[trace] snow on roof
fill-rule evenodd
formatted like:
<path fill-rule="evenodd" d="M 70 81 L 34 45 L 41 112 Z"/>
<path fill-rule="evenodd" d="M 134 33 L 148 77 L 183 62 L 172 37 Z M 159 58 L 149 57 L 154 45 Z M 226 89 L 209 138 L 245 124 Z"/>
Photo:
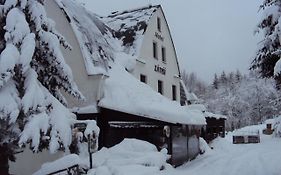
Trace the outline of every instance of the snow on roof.
<path fill-rule="evenodd" d="M 114 59 L 113 54 L 114 50 L 111 44 L 116 42 L 112 34 L 111 29 L 100 20 L 97 15 L 88 11 L 81 5 L 71 0 L 56 0 L 57 4 L 63 9 L 71 25 L 79 43 L 84 59 L 87 72 L 89 75 L 102 74 L 106 74 L 108 65 L 108 62 Z"/>
<path fill-rule="evenodd" d="M 227 119 L 227 117 L 223 115 L 219 114 L 215 114 L 210 112 L 205 112 L 204 115 L 205 113 L 205 117 L 213 118 L 220 119 Z"/>
<path fill-rule="evenodd" d="M 185 106 L 190 109 L 197 110 L 204 112 L 207 110 L 205 106 L 202 104 L 193 104 Z"/>
<path fill-rule="evenodd" d="M 275 123 L 275 119 L 267 119 L 265 122 L 265 124 L 274 124 Z"/>
<path fill-rule="evenodd" d="M 143 83 L 142 83 L 125 70 L 122 66 L 116 63 L 109 72 L 109 78 L 105 80 L 104 88 L 104 96 L 99 103 L 98 106 L 103 107 L 109 109 L 121 111 L 127 113 L 158 120 L 176 124 L 184 124 L 201 125 L 205 124 L 205 118 L 202 112 L 197 110 L 192 110 L 180 105 L 179 103 L 171 100 L 154 91 L 151 87 Z"/>
<path fill-rule="evenodd" d="M 98 113 L 98 110 L 96 104 L 92 104 L 94 105 L 91 105 L 83 107 L 76 107 L 71 110 L 72 112 L 80 114 L 85 114 L 94 113 Z"/>
<path fill-rule="evenodd" d="M 184 82 L 182 81 L 184 80 L 180 80 L 181 85 L 184 91 L 186 98 L 187 101 L 198 101 L 199 100 L 197 96 L 193 93 L 188 91 L 186 86 Z"/>
<path fill-rule="evenodd" d="M 188 92 L 186 95 L 187 100 L 190 101 L 198 101 L 198 97 L 193 93 L 192 92 Z"/>
<path fill-rule="evenodd" d="M 130 10 L 128 10 L 121 12 L 114 12 L 110 15 L 106 17 L 101 17 L 101 21 L 102 20 L 109 26 L 114 30 L 114 34 L 118 39 L 122 41 L 123 51 L 124 51 L 128 54 L 133 55 L 138 55 L 142 43 L 143 37 L 150 19 L 154 13 L 160 6 L 161 5 L 157 5 L 155 6 L 150 5 L 148 6 Z"/>

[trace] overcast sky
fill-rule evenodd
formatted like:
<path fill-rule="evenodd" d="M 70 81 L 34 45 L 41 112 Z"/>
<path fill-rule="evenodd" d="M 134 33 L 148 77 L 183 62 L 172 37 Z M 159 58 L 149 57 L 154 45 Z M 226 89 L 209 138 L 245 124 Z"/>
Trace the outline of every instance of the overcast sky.
<path fill-rule="evenodd" d="M 109 15 L 112 11 L 125 10 L 151 4 L 161 4 L 169 24 L 179 60 L 181 70 L 185 70 L 188 72 L 195 72 L 204 81 L 211 82 L 215 73 L 221 73 L 224 69 L 226 72 L 239 70 L 244 73 L 246 73 L 256 50 L 256 43 L 260 40 L 258 36 L 254 36 L 254 31 L 256 27 L 258 19 L 258 8 L 263 0 L 175 0 L 105 0 L 78 0 L 85 3 L 87 8 L 100 15 Z"/>

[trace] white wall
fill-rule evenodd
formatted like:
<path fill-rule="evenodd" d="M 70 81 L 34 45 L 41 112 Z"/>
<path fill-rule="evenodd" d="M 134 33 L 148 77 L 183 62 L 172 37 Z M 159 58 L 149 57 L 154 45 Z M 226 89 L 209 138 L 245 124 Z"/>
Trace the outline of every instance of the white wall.
<path fill-rule="evenodd" d="M 79 44 L 71 26 L 68 21 L 64 13 L 57 4 L 54 0 L 45 1 L 45 6 L 47 13 L 48 17 L 55 21 L 57 31 L 63 35 L 67 41 L 72 47 L 71 51 L 61 46 L 61 49 L 65 58 L 66 63 L 71 67 L 73 73 L 74 79 L 77 84 L 79 89 L 83 94 L 86 98 L 86 101 L 82 102 L 75 99 L 69 96 L 68 94 L 64 93 L 68 102 L 69 107 L 81 107 L 91 105 L 96 103 L 97 93 L 101 76 L 101 75 L 88 76 L 85 68 L 85 64 L 80 48 Z"/>
<path fill-rule="evenodd" d="M 147 29 L 145 33 L 139 56 L 140 60 L 145 60 L 145 63 L 137 62 L 137 65 L 133 73 L 136 78 L 140 80 L 140 74 L 147 75 L 147 84 L 151 86 L 155 91 L 158 91 L 158 80 L 163 81 L 164 91 L 163 95 L 172 100 L 172 85 L 176 85 L 177 89 L 177 101 L 180 102 L 180 91 L 179 78 L 174 76 L 180 74 L 178 68 L 176 59 L 176 53 L 174 49 L 171 36 L 169 32 L 168 26 L 165 20 L 163 12 L 159 7 L 158 9 L 151 18 L 148 25 Z M 154 65 L 158 65 L 166 68 L 166 74 L 164 75 L 158 72 L 154 71 Z M 153 57 L 153 41 L 157 42 L 158 50 L 158 60 Z M 163 45 L 166 49 L 166 63 L 162 63 L 162 56 L 161 49 Z M 157 17 L 159 17 L 161 21 L 161 32 L 158 31 L 157 26 Z M 161 35 L 165 39 L 162 41 L 155 36 L 155 32 Z"/>

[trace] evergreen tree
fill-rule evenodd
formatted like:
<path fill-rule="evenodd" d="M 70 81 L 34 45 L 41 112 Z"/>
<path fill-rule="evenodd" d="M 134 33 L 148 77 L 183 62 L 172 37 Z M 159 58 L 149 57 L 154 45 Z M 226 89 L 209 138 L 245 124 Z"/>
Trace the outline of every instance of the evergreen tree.
<path fill-rule="evenodd" d="M 217 76 L 217 73 L 216 75 L 215 73 L 214 78 L 212 85 L 214 89 L 218 89 L 219 84 L 219 80 Z"/>
<path fill-rule="evenodd" d="M 225 86 L 227 83 L 227 77 L 225 71 L 223 71 L 220 76 L 220 79 L 219 80 L 221 85 Z"/>
<path fill-rule="evenodd" d="M 0 0 L 0 94 L 0 175 L 8 174 L 8 160 L 15 160 L 14 154 L 19 145 L 30 143 L 30 147 L 36 152 L 47 147 L 53 152 L 62 147 L 67 148 L 71 142 L 71 128 L 72 114 L 58 101 L 65 102 L 60 92 L 61 89 L 74 96 L 81 99 L 82 97 L 73 80 L 71 70 L 65 62 L 62 54 L 60 50 L 60 44 L 69 49 L 71 47 L 66 43 L 64 39 L 54 28 L 53 24 L 47 17 L 43 4 L 43 0 Z"/>
<path fill-rule="evenodd" d="M 281 1 L 273 0 L 265 0 L 261 6 L 261 10 L 263 10 L 263 14 L 261 22 L 258 25 L 258 31 L 262 31 L 264 35 L 264 39 L 260 42 L 259 46 L 258 51 L 251 65 L 251 69 L 258 70 L 262 77 L 268 78 L 273 77 L 277 80 L 277 83 L 281 81 L 281 75 L 280 77 L 281 69 L 281 60 L 280 62 L 281 48 L 280 42 L 281 32 L 280 23 L 279 23 L 281 15 Z"/>
<path fill-rule="evenodd" d="M 239 70 L 237 70 L 235 74 L 235 83 L 240 83 L 242 79 L 242 76 Z"/>

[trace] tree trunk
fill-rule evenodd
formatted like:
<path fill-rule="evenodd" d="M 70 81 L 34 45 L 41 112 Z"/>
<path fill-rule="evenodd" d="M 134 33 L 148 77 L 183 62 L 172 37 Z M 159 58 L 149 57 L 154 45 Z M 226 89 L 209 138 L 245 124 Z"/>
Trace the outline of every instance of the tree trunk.
<path fill-rule="evenodd" d="M 9 175 L 9 149 L 5 146 L 0 146 L 0 175 Z"/>

